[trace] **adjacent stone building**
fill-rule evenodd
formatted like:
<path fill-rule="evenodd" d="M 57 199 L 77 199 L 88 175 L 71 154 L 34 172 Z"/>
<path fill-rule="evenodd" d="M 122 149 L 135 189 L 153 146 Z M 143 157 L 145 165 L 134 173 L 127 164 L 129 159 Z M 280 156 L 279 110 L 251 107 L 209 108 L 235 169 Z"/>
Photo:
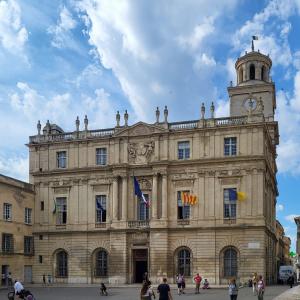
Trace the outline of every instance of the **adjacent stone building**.
<path fill-rule="evenodd" d="M 19 279 L 25 282 L 32 282 L 32 272 L 34 249 L 32 230 L 34 219 L 34 191 L 32 185 L 0 174 L 0 205 L 2 212 L 0 216 L 0 228 L 1 250 L 0 254 L 1 276 L 1 285 L 7 285 L 9 280 Z"/>
<path fill-rule="evenodd" d="M 297 226 L 297 232 L 296 249 L 296 264 L 297 278 L 299 282 L 300 280 L 300 216 L 299 216 L 294 219 Z"/>
<path fill-rule="evenodd" d="M 227 283 L 229 278 L 236 276 L 241 281 L 246 282 L 254 271 L 261 274 L 270 282 L 276 281 L 276 225 L 275 208 L 277 192 L 276 169 L 276 147 L 278 143 L 278 125 L 274 118 L 276 105 L 275 86 L 269 76 L 272 63 L 269 57 L 253 50 L 236 61 L 237 84 L 228 88 L 230 100 L 230 117 L 215 119 L 213 102 L 207 112 L 203 103 L 200 109 L 200 119 L 191 121 L 168 122 L 168 108 L 164 109 L 162 122 L 159 109 L 156 110 L 156 121 L 151 124 L 140 122 L 129 126 L 127 110 L 124 115 L 124 123 L 120 124 L 121 114 L 116 114 L 116 127 L 107 129 L 89 130 L 87 116 L 84 120 L 84 129 L 80 131 L 80 120 L 76 120 L 75 132 L 65 132 L 58 126 L 48 121 L 44 128 L 38 123 L 38 134 L 30 137 L 28 146 L 30 154 L 30 181 L 36 188 L 34 229 L 36 258 L 34 265 L 34 281 L 42 281 L 42 274 L 51 274 L 56 282 L 98 283 L 104 281 L 115 283 L 141 282 L 143 273 L 147 271 L 153 282 L 165 275 L 172 283 L 177 273 L 184 273 L 188 283 L 197 271 L 212 283 Z M 135 197 L 133 179 L 135 175 L 146 198 L 151 202 L 150 207 Z M 183 201 L 186 194 L 188 199 L 198 199 L 193 205 Z"/>

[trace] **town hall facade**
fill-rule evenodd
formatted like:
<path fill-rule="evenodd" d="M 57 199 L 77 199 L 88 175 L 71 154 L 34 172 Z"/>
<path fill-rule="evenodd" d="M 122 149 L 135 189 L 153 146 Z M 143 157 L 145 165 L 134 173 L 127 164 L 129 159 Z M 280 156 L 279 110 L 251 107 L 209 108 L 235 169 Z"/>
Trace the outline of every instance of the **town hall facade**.
<path fill-rule="evenodd" d="M 236 277 L 242 282 L 246 282 L 254 271 L 263 275 L 269 283 L 276 281 L 276 237 L 275 233 L 277 184 L 276 177 L 276 147 L 279 142 L 278 125 L 274 118 L 276 106 L 275 87 L 269 76 L 272 63 L 269 57 L 253 50 L 236 61 L 237 83 L 228 88 L 230 103 L 230 116 L 225 118 L 215 118 L 213 102 L 209 108 L 199 104 L 199 120 L 169 123 L 167 106 L 161 113 L 158 108 L 155 113 L 156 122 L 151 124 L 141 122 L 129 125 L 127 111 L 122 122 L 119 111 L 116 116 L 116 127 L 107 129 L 89 130 L 87 116 L 83 121 L 84 129 L 80 131 L 80 120 L 76 119 L 76 129 L 72 132 L 65 132 L 58 126 L 49 122 L 43 127 L 38 123 L 38 134 L 30 137 L 28 145 L 30 156 L 30 182 L 35 187 L 35 223 L 33 228 L 35 251 L 35 261 L 33 267 L 33 282 L 41 282 L 43 274 L 51 276 L 55 282 L 78 283 L 128 283 L 141 282 L 144 271 L 148 273 L 150 278 L 155 284 L 163 275 L 172 283 L 177 273 L 184 273 L 187 283 L 198 272 L 213 284 L 224 284 L 232 277 Z M 149 206 L 135 196 L 133 180 L 135 175 Z M 183 201 L 183 194 L 193 195 L 198 200 L 191 204 Z M 233 196 L 241 193 L 245 196 L 243 200 Z"/>

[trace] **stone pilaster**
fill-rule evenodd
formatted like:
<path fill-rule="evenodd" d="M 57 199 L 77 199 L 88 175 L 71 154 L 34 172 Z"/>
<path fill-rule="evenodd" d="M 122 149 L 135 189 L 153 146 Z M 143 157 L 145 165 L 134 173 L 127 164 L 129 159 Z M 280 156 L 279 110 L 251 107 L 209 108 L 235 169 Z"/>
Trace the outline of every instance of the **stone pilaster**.
<path fill-rule="evenodd" d="M 162 219 L 167 219 L 167 215 L 168 201 L 168 191 L 167 176 L 168 175 L 164 174 L 162 176 Z"/>
<path fill-rule="evenodd" d="M 112 217 L 114 221 L 118 219 L 118 178 L 116 177 L 114 178 L 113 179 L 113 215 Z"/>
<path fill-rule="evenodd" d="M 128 185 L 128 181 L 127 176 L 123 176 L 125 177 L 122 177 L 122 221 L 126 221 L 127 219 L 127 199 Z"/>
<path fill-rule="evenodd" d="M 157 191 L 158 193 L 157 184 L 157 174 L 154 174 L 153 177 L 152 194 L 152 199 L 151 203 L 152 209 L 152 219 L 157 219 L 157 204 L 158 196 Z"/>

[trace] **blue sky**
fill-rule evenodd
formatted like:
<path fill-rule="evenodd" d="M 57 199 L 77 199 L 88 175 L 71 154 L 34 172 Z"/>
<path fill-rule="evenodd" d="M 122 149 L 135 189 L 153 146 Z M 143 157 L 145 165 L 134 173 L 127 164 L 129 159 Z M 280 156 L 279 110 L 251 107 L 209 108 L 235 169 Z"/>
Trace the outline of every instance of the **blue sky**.
<path fill-rule="evenodd" d="M 256 46 L 262 52 L 270 55 L 273 61 L 272 76 L 277 88 L 277 107 L 276 118 L 279 122 L 280 140 L 277 157 L 279 193 L 277 208 L 278 218 L 295 244 L 296 230 L 292 216 L 300 214 L 300 177 L 300 158 L 297 153 L 300 146 L 300 40 L 300 0 L 270 1 L 254 0 L 188 0 L 158 1 L 89 0 L 41 1 L 27 0 L 0 0 L 0 173 L 24 180 L 28 180 L 28 151 L 24 145 L 28 140 L 28 136 L 36 134 L 37 119 L 44 125 L 48 119 L 59 125 L 66 131 L 74 131 L 76 115 L 80 117 L 82 127 L 84 115 L 88 115 L 90 128 L 97 129 L 115 125 L 115 114 L 118 109 L 123 114 L 126 108 L 129 113 L 129 124 L 139 121 L 154 122 L 156 105 L 162 110 L 165 104 L 169 106 L 169 119 L 175 121 L 199 118 L 201 103 L 215 101 L 217 116 L 229 116 L 227 87 L 231 79 L 235 83 L 234 62 L 246 50 L 250 50 L 251 35 L 259 36 Z"/>

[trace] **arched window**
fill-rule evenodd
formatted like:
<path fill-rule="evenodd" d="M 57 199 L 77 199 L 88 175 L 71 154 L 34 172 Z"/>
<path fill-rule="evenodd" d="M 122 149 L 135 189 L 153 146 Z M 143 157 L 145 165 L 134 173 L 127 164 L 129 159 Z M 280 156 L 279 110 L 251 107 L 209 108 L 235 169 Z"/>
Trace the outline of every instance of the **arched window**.
<path fill-rule="evenodd" d="M 237 276 L 237 253 L 235 249 L 231 247 L 231 248 L 226 249 L 224 253 L 224 277 L 233 277 Z"/>
<path fill-rule="evenodd" d="M 108 256 L 106 251 L 102 249 L 97 252 L 95 258 L 95 276 L 100 277 L 107 276 L 108 270 Z"/>
<path fill-rule="evenodd" d="M 261 80 L 265 80 L 265 68 L 266 67 L 262 66 L 261 71 Z"/>
<path fill-rule="evenodd" d="M 250 65 L 250 80 L 254 80 L 255 78 L 255 67 L 252 63 L 252 65 Z"/>
<path fill-rule="evenodd" d="M 56 276 L 59 277 L 67 277 L 68 275 L 68 256 L 66 252 L 62 250 L 56 254 Z"/>
<path fill-rule="evenodd" d="M 191 274 L 191 267 L 190 262 L 191 258 L 190 251 L 187 249 L 183 249 L 178 252 L 178 274 L 181 274 L 185 276 L 190 276 Z"/>

